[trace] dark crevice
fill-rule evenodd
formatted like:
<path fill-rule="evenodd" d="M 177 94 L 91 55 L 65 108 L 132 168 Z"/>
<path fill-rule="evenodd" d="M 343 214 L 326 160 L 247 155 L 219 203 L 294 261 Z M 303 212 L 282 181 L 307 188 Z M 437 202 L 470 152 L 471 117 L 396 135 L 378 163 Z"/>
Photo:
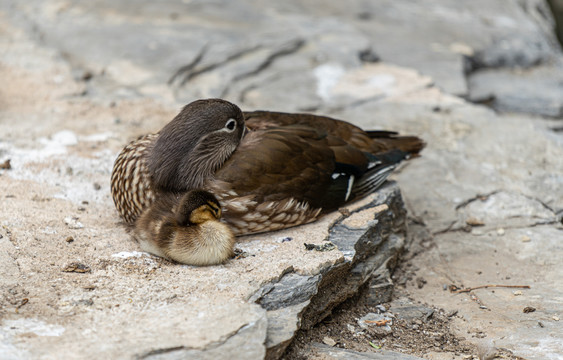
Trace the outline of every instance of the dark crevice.
<path fill-rule="evenodd" d="M 207 51 L 208 47 L 208 45 L 204 45 L 197 55 L 190 63 L 179 68 L 172 76 L 168 81 L 169 85 L 173 83 L 178 77 L 187 73 L 188 73 L 199 64 L 202 59 Z"/>
<path fill-rule="evenodd" d="M 501 192 L 506 192 L 502 190 L 495 190 L 491 192 L 486 194 L 477 194 L 476 196 L 469 199 L 459 204 L 455 207 L 455 210 L 459 210 L 459 209 L 464 207 L 477 200 L 484 201 L 488 199 L 491 196 Z M 555 210 L 548 205 L 543 201 L 542 200 L 532 196 L 529 196 L 525 194 L 518 193 L 518 195 L 520 195 L 528 199 L 539 203 L 547 210 L 555 214 Z"/>
<path fill-rule="evenodd" d="M 454 225 L 459 221 L 457 220 L 453 220 L 446 228 L 439 230 L 438 230 L 432 233 L 432 236 L 440 235 L 445 233 L 452 232 L 456 232 L 462 230 L 459 228 L 454 228 Z"/>
<path fill-rule="evenodd" d="M 531 228 L 545 226 L 551 226 L 560 222 L 560 220 L 545 220 L 547 221 L 535 222 L 537 223 L 526 224 L 522 226 L 501 226 L 505 230 L 513 230 Z M 432 233 L 433 236 L 444 235 L 442 234 L 461 232 L 470 233 L 474 226 L 466 225 L 456 227 L 452 227 L 458 222 L 456 220 L 451 226 L 445 229 Z M 491 228 L 487 231 L 492 231 L 495 229 Z"/>
<path fill-rule="evenodd" d="M 359 52 L 358 56 L 360 60 L 361 61 L 365 63 L 375 63 L 380 61 L 381 59 L 379 55 L 370 47 Z"/>
<path fill-rule="evenodd" d="M 459 209 L 464 207 L 475 201 L 479 200 L 484 201 L 488 199 L 491 196 L 500 192 L 502 191 L 500 190 L 495 190 L 486 194 L 478 194 L 470 199 L 466 200 L 459 204 L 455 207 L 455 210 L 459 210 Z"/>
<path fill-rule="evenodd" d="M 181 78 L 178 86 L 182 86 L 192 79 L 204 73 L 212 71 L 232 61 L 256 51 L 262 47 L 260 44 L 252 47 L 240 50 L 232 54 L 223 60 L 218 62 L 213 63 L 197 68 L 197 65 L 201 62 L 201 58 L 205 55 L 207 48 L 203 48 L 196 58 L 189 64 L 184 66 L 177 70 L 169 82 L 169 83 L 179 78 Z"/>
<path fill-rule="evenodd" d="M 282 46 L 281 48 L 275 51 L 271 54 L 261 63 L 254 69 L 245 73 L 242 73 L 235 76 L 230 83 L 234 83 L 256 75 L 265 70 L 278 58 L 284 56 L 288 55 L 293 54 L 298 51 L 305 43 L 304 39 L 299 39 Z M 222 91 L 221 97 L 225 97 L 230 89 L 230 85 L 228 83 Z"/>
<path fill-rule="evenodd" d="M 235 82 L 249 77 L 255 75 L 268 68 L 273 62 L 277 58 L 283 56 L 292 54 L 298 51 L 306 42 L 302 39 L 298 39 L 287 44 L 283 46 L 279 49 L 271 54 L 255 69 L 251 71 L 237 75 L 232 81 Z"/>
<path fill-rule="evenodd" d="M 563 48 L 563 2 L 556 0 L 546 0 L 552 13 L 552 15 L 555 21 L 555 31 L 558 41 Z"/>
<path fill-rule="evenodd" d="M 143 359 L 147 358 L 151 356 L 164 354 L 177 351 L 186 349 L 186 347 L 182 346 L 176 346 L 178 347 L 165 348 L 152 350 L 142 355 L 137 356 L 136 359 Z"/>

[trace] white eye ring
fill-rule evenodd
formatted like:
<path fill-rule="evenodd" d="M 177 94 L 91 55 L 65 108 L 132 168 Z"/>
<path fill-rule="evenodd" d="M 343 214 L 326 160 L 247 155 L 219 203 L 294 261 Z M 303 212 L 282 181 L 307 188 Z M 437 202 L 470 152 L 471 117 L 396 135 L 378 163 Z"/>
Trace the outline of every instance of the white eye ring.
<path fill-rule="evenodd" d="M 230 132 L 234 131 L 236 128 L 236 124 L 237 126 L 236 120 L 232 119 L 230 119 L 226 122 L 225 127 L 226 130 Z"/>

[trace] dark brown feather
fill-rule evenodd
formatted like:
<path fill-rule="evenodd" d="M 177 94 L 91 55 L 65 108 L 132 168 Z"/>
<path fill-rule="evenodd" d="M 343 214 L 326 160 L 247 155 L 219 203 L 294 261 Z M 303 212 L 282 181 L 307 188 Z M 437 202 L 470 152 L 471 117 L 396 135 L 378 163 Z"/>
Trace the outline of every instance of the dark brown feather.
<path fill-rule="evenodd" d="M 323 131 L 337 139 L 344 141 L 348 144 L 355 147 L 360 150 L 375 154 L 395 149 L 399 149 L 409 153 L 414 156 L 418 154 L 425 146 L 424 142 L 420 138 L 413 136 L 399 136 L 396 132 L 390 131 L 365 131 L 358 127 L 347 122 L 329 117 L 310 114 L 300 114 L 264 111 L 255 111 L 251 112 L 243 112 L 247 127 L 251 129 L 266 129 L 274 127 L 293 125 L 302 125 Z"/>

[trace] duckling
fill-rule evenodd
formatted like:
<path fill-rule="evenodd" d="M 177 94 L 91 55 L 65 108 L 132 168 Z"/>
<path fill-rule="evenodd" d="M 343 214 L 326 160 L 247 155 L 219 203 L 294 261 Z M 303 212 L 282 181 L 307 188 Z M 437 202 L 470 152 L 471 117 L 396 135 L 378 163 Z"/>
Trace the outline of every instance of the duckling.
<path fill-rule="evenodd" d="M 127 223 L 134 223 L 146 207 L 158 197 L 200 188 L 214 194 L 223 206 L 223 218 L 237 236 L 281 229 L 310 222 L 356 198 L 360 198 L 376 190 L 403 160 L 418 156 L 425 144 L 417 136 L 402 136 L 390 131 L 365 131 L 347 122 L 323 116 L 262 111 L 243 112 L 235 105 L 222 99 L 207 99 L 193 102 L 185 106 L 178 115 L 157 134 L 149 134 L 127 145 L 116 160 L 112 173 L 111 190 L 116 207 Z"/>
<path fill-rule="evenodd" d="M 181 263 L 192 265 L 210 265 L 221 264 L 234 255 L 234 235 L 227 225 L 221 222 L 221 208 L 218 200 L 211 193 L 201 190 L 190 190 L 182 196 L 172 194 L 168 194 L 158 199 L 147 209 L 143 213 L 135 223 L 133 235 L 144 251 Z"/>

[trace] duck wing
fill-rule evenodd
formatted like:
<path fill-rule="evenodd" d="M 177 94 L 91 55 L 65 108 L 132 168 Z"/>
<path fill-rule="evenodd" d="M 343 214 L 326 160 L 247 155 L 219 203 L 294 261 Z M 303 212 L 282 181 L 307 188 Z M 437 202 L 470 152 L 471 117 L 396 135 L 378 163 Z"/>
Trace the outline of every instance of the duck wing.
<path fill-rule="evenodd" d="M 398 163 L 409 154 L 397 149 L 375 155 L 358 149 L 342 139 L 332 135 L 326 131 L 299 124 L 291 124 L 283 126 L 255 128 L 248 133 L 234 153 L 206 184 L 205 188 L 215 194 L 220 200 L 224 208 L 224 219 L 232 225 L 236 234 L 240 234 L 273 230 L 313 221 L 322 213 L 331 211 L 341 206 L 355 196 L 366 194 L 380 186 Z"/>
<path fill-rule="evenodd" d="M 264 129 L 283 126 L 294 125 L 300 125 L 323 131 L 332 136 L 342 140 L 354 147 L 368 153 L 375 154 L 386 152 L 391 150 L 398 149 L 408 153 L 413 157 L 418 155 L 425 145 L 424 141 L 415 136 L 401 136 L 397 132 L 380 130 L 366 131 L 348 122 L 324 116 L 309 114 L 290 113 L 261 111 L 255 111 L 251 112 L 244 112 L 246 126 L 250 129 Z"/>

